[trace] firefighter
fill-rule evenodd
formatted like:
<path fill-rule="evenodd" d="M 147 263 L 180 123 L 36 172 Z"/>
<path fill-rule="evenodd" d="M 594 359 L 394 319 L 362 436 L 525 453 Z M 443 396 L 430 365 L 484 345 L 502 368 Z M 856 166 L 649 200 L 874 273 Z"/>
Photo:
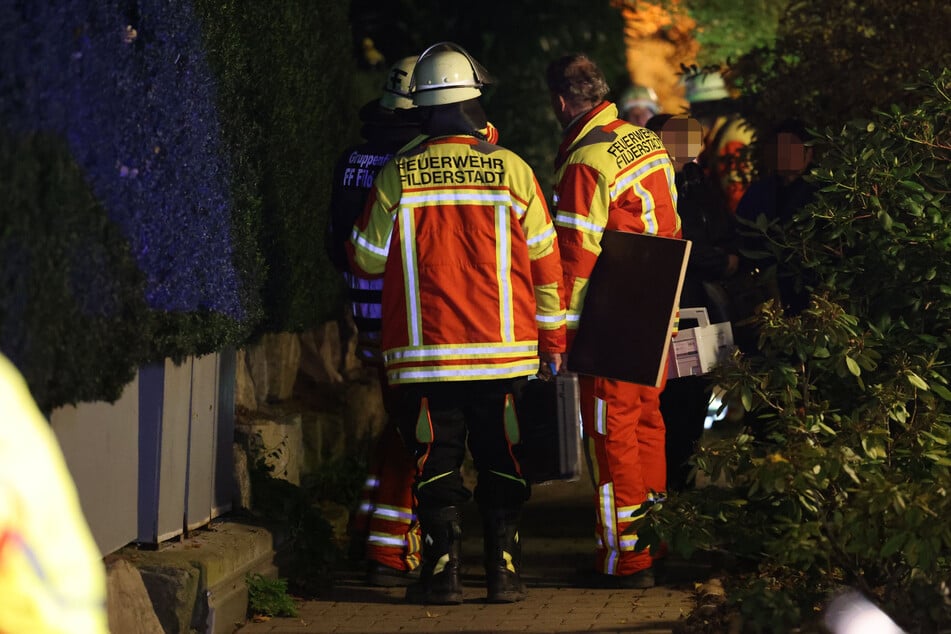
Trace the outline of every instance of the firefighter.
<path fill-rule="evenodd" d="M 553 205 L 566 286 L 570 293 L 567 310 L 567 341 L 570 349 L 582 310 L 588 281 L 600 253 L 600 238 L 606 229 L 675 237 L 680 237 L 673 166 L 656 133 L 619 119 L 616 105 L 604 99 L 609 90 L 601 69 L 584 54 L 569 54 L 550 63 L 545 74 L 555 115 L 563 127 L 563 138 L 556 157 L 556 175 Z M 658 404 L 663 387 L 644 386 L 601 377 L 579 376 L 582 423 L 586 452 L 596 493 L 596 566 L 591 584 L 610 587 L 643 588 L 654 585 L 652 559 L 647 549 L 637 549 L 637 524 L 654 504 L 663 499 L 665 488 L 665 428 Z M 643 283 L 649 284 L 650 271 L 644 271 Z"/>
<path fill-rule="evenodd" d="M 660 113 L 661 109 L 656 93 L 651 87 L 633 84 L 621 94 L 618 105 L 620 117 L 635 125 L 643 127 L 650 118 Z"/>
<path fill-rule="evenodd" d="M 0 632 L 40 634 L 108 634 L 109 620 L 106 607 L 107 581 L 103 560 L 82 510 L 78 493 L 57 439 L 49 423 L 38 408 L 22 375 L 9 359 L 0 354 L 0 406 L 4 414 L 0 422 Z"/>
<path fill-rule="evenodd" d="M 531 490 L 511 450 L 520 438 L 514 399 L 516 382 L 538 371 L 540 362 L 560 368 L 565 334 L 562 275 L 555 233 L 541 189 L 530 167 L 519 156 L 484 139 L 487 120 L 479 100 L 489 75 L 463 48 L 449 42 L 428 47 L 417 60 L 410 91 L 421 116 L 423 137 L 404 149 L 379 173 L 363 214 L 355 225 L 349 246 L 352 261 L 363 275 L 383 276 L 383 353 L 389 382 L 398 389 L 400 431 L 418 460 L 414 491 L 423 540 L 420 582 L 407 588 L 406 599 L 415 603 L 456 605 L 464 600 L 460 575 L 461 507 L 473 494 L 483 520 L 487 601 L 504 603 L 522 600 L 525 592 L 520 576 L 519 513 Z M 479 476 L 473 493 L 464 486 L 460 471 L 468 444 Z"/>
<path fill-rule="evenodd" d="M 417 57 L 402 58 L 389 69 L 380 98 L 365 104 L 358 113 L 363 123 L 361 133 L 365 141 L 347 149 L 340 156 L 335 168 L 331 201 L 331 220 L 327 246 L 328 255 L 343 275 L 348 288 L 349 307 L 357 334 L 356 355 L 364 365 L 378 370 L 385 411 L 391 410 L 392 391 L 387 384 L 380 347 L 382 280 L 361 278 L 350 273 L 345 246 L 355 221 L 363 209 L 370 187 L 381 167 L 404 145 L 419 135 L 420 125 L 407 90 Z M 351 558 L 367 560 L 367 583 L 374 586 L 391 587 L 407 585 L 417 579 L 420 556 L 418 522 L 413 513 L 411 488 L 415 473 L 415 463 L 401 441 L 393 417 L 389 417 L 376 443 L 358 505 L 348 527 L 351 543 Z M 498 130 L 489 122 L 483 132 L 491 143 L 498 140 Z"/>
<path fill-rule="evenodd" d="M 362 211 L 376 174 L 395 153 L 419 134 L 419 121 L 408 93 L 410 80 L 416 61 L 416 55 L 397 61 L 387 72 L 381 96 L 360 108 L 363 142 L 345 150 L 337 161 L 334 174 L 327 253 L 347 282 L 349 303 L 357 333 L 357 355 L 364 365 L 378 369 L 385 410 L 391 411 L 392 391 L 387 385 L 380 347 L 382 280 L 361 278 L 351 273 L 345 247 L 354 223 Z M 411 487 L 415 471 L 414 459 L 400 440 L 394 416 L 388 416 L 387 423 L 376 442 L 359 503 L 349 525 L 352 557 L 367 559 L 367 580 L 370 585 L 389 587 L 409 584 L 418 576 L 419 552 L 419 529 L 414 516 Z"/>
<path fill-rule="evenodd" d="M 697 160 L 714 184 L 723 204 L 733 213 L 749 185 L 752 165 L 748 155 L 748 148 L 754 136 L 754 130 L 737 111 L 739 104 L 731 95 L 721 73 L 713 71 L 686 72 L 682 78 L 691 116 L 700 121 L 705 132 L 704 149 Z"/>

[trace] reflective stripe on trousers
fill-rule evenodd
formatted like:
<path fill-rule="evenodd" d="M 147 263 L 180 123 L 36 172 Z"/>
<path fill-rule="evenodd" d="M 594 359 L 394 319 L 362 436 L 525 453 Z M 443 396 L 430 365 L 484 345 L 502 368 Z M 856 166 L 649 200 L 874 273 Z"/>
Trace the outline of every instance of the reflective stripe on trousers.
<path fill-rule="evenodd" d="M 636 520 L 644 516 L 656 498 L 663 495 L 666 487 L 665 429 L 659 406 L 661 389 L 596 377 L 580 376 L 581 409 L 586 449 L 596 490 L 597 569 L 605 574 L 629 575 L 652 566 L 648 550 L 637 551 Z"/>

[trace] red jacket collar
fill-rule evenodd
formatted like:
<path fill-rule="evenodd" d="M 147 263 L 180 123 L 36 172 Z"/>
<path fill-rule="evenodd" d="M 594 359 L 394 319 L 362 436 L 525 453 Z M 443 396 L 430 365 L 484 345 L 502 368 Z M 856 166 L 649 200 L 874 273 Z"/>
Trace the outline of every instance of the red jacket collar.
<path fill-rule="evenodd" d="M 564 131 L 563 140 L 558 149 L 555 161 L 555 170 L 557 171 L 568 157 L 569 151 L 589 122 L 604 110 L 610 106 L 611 102 L 607 101 L 603 101 L 590 110 L 573 121 Z"/>

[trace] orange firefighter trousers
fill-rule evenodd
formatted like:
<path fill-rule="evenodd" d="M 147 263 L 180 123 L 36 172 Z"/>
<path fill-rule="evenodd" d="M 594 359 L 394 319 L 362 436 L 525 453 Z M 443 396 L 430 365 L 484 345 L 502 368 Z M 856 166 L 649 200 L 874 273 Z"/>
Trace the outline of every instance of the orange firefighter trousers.
<path fill-rule="evenodd" d="M 598 377 L 579 376 L 581 410 L 585 444 L 592 479 L 596 489 L 596 570 L 611 575 L 630 575 L 651 567 L 652 560 L 648 549 L 637 550 L 636 522 L 645 516 L 652 505 L 664 499 L 666 484 L 665 427 L 659 407 L 663 385 L 657 388 Z"/>

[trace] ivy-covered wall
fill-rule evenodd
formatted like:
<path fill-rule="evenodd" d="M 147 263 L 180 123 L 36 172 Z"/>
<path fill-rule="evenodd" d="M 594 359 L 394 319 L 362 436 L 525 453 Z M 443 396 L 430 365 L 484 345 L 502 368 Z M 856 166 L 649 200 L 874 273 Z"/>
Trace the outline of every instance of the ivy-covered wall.
<path fill-rule="evenodd" d="M 219 83 L 219 110 L 228 144 L 234 153 L 233 169 L 242 177 L 235 193 L 241 204 L 253 212 L 244 220 L 253 224 L 266 265 L 262 290 L 267 311 L 257 331 L 299 331 L 334 315 L 339 302 L 340 277 L 323 256 L 323 240 L 333 167 L 339 152 L 352 140 L 358 123 L 350 97 L 356 72 L 348 18 L 349 3 L 330 0 L 300 0 L 271 2 L 196 0 L 196 8 L 202 20 L 208 56 Z"/>
<path fill-rule="evenodd" d="M 47 409 L 58 404 L 100 398 L 114 400 L 134 374 L 134 364 L 146 356 L 150 326 L 145 298 L 145 278 L 132 256 L 128 240 L 96 200 L 63 137 L 47 133 L 25 133 L 15 136 L 5 129 L 0 134 L 0 308 L 0 350 L 16 364 L 25 377 L 38 404 Z"/>
<path fill-rule="evenodd" d="M 299 330 L 315 325 L 333 312 L 339 285 L 321 249 L 332 161 L 354 123 L 347 98 L 352 61 L 346 3 L 306 0 L 272 3 L 172 0 L 66 0 L 56 3 L 3 0 L 0 9 L 0 221 L 0 351 L 15 361 L 43 409 L 85 400 L 114 400 L 141 363 L 210 352 L 266 331 Z"/>

